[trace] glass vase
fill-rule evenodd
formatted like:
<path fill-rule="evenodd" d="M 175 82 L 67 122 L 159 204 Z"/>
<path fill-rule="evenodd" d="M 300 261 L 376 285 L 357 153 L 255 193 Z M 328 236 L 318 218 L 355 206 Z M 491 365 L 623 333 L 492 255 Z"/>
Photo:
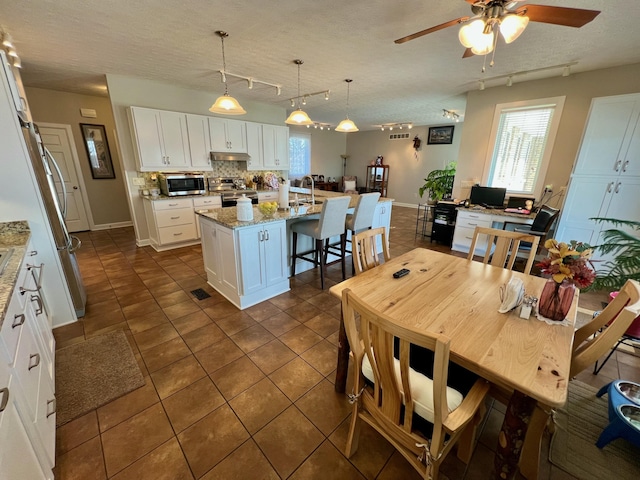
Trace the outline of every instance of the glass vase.
<path fill-rule="evenodd" d="M 549 279 L 545 284 L 538 302 L 538 312 L 544 317 L 556 321 L 563 321 L 566 317 L 570 309 L 575 292 L 575 285 L 568 282 L 557 283 L 553 279 Z"/>

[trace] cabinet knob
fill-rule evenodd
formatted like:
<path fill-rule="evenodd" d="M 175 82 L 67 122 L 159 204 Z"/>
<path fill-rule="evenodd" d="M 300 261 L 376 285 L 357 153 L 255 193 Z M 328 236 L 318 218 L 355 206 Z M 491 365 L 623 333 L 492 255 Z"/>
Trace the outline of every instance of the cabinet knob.
<path fill-rule="evenodd" d="M 14 321 L 12 324 L 12 328 L 15 328 L 20 326 L 24 324 L 25 320 L 25 315 L 23 314 L 16 314 L 14 317 Z"/>
<path fill-rule="evenodd" d="M 41 358 L 39 353 L 35 353 L 30 355 L 29 362 L 28 370 L 30 371 L 32 369 L 37 367 L 40 363 Z"/>
<path fill-rule="evenodd" d="M 47 412 L 46 417 L 48 418 L 56 413 L 57 407 L 56 399 L 54 398 L 52 399 L 47 401 Z M 51 407 L 51 410 L 48 409 Z"/>
<path fill-rule="evenodd" d="M 0 403 L 0 412 L 4 411 L 8 403 L 9 397 L 9 391 L 8 387 L 5 387 L 0 389 L 0 398 L 1 396 Z"/>

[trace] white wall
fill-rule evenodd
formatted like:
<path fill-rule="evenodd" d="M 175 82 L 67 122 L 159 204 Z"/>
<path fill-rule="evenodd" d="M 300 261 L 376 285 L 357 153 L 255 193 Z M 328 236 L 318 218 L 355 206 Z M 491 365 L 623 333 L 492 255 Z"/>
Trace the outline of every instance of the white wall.
<path fill-rule="evenodd" d="M 138 196 L 138 188 L 132 185 L 132 178 L 137 176 L 133 144 L 126 107 L 135 106 L 146 107 L 172 111 L 213 116 L 208 110 L 218 96 L 213 93 L 187 89 L 143 79 L 107 74 L 106 79 L 117 132 L 125 179 L 137 240 L 144 243 L 149 237 L 148 228 L 144 214 L 142 199 Z M 286 118 L 286 108 L 247 101 L 236 95 L 239 101 L 248 113 L 238 118 L 242 120 L 283 125 Z"/>
<path fill-rule="evenodd" d="M 389 140 L 391 134 L 403 133 L 399 130 L 387 131 L 378 130 L 352 133 L 348 134 L 347 143 L 347 153 L 349 157 L 347 164 L 346 174 L 358 176 L 358 187 L 364 187 L 366 183 L 366 167 L 380 155 L 384 157 L 383 164 L 390 166 L 389 173 L 389 184 L 387 196 L 394 199 L 398 204 L 413 205 L 426 201 L 427 197 L 420 199 L 418 190 L 424 183 L 424 179 L 432 170 L 442 168 L 449 163 L 458 160 L 460 145 L 464 123 L 455 123 L 453 143 L 449 145 L 427 145 L 428 126 L 415 126 L 409 131 L 410 135 L 408 139 L 401 139 Z M 413 140 L 417 135 L 422 141 L 420 149 L 414 151 Z"/>

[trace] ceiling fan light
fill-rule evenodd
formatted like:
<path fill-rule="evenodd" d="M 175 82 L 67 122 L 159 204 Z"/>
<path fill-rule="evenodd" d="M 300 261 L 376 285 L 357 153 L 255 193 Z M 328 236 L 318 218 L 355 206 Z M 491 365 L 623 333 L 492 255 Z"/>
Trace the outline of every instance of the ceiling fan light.
<path fill-rule="evenodd" d="M 358 127 L 355 124 L 355 123 L 348 118 L 345 118 L 347 119 L 341 121 L 335 129 L 335 131 L 342 132 L 355 132 L 359 131 Z"/>
<path fill-rule="evenodd" d="M 487 34 L 482 34 L 477 37 L 476 38 L 474 45 L 470 47 L 472 52 L 476 55 L 485 55 L 492 52 L 494 48 L 494 35 L 492 31 L 491 33 Z"/>
<path fill-rule="evenodd" d="M 311 125 L 314 123 L 304 111 L 299 109 L 293 111 L 285 121 L 286 124 L 299 125 Z"/>
<path fill-rule="evenodd" d="M 507 44 L 511 43 L 521 35 L 529 23 L 529 16 L 510 14 L 505 16 L 500 22 L 499 30 L 504 39 Z"/>
<path fill-rule="evenodd" d="M 214 104 L 209 109 L 212 113 L 216 113 L 230 115 L 242 115 L 247 113 L 235 98 L 225 94 L 217 98 Z"/>
<path fill-rule="evenodd" d="M 478 36 L 482 35 L 485 27 L 485 22 L 481 19 L 478 19 L 466 24 L 460 29 L 459 34 L 459 40 L 464 47 L 468 48 L 472 48 L 477 42 Z"/>

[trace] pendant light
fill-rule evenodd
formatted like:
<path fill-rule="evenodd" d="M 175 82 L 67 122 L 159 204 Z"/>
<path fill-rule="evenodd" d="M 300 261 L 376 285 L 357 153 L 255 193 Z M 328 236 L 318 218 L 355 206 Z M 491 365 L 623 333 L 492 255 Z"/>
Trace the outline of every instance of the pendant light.
<path fill-rule="evenodd" d="M 220 37 L 222 45 L 223 73 L 222 77 L 225 87 L 225 93 L 216 99 L 215 103 L 210 107 L 209 111 L 220 114 L 231 115 L 241 115 L 246 114 L 246 112 L 236 99 L 228 94 L 228 88 L 226 76 L 223 72 L 226 72 L 226 63 L 224 45 L 224 39 L 228 37 L 228 33 L 221 31 L 216 31 L 216 34 Z"/>
<path fill-rule="evenodd" d="M 303 63 L 303 60 L 297 59 L 293 61 L 297 65 L 298 71 L 298 77 L 297 81 L 298 95 L 297 99 L 298 103 L 298 108 L 291 113 L 285 122 L 286 124 L 299 125 L 313 125 L 314 122 L 310 119 L 308 115 L 300 108 L 300 67 Z"/>
<path fill-rule="evenodd" d="M 359 131 L 359 130 L 353 121 L 349 119 L 349 90 L 352 79 L 344 79 L 347 84 L 347 106 L 346 119 L 341 121 L 335 130 L 341 132 L 355 132 Z"/>

